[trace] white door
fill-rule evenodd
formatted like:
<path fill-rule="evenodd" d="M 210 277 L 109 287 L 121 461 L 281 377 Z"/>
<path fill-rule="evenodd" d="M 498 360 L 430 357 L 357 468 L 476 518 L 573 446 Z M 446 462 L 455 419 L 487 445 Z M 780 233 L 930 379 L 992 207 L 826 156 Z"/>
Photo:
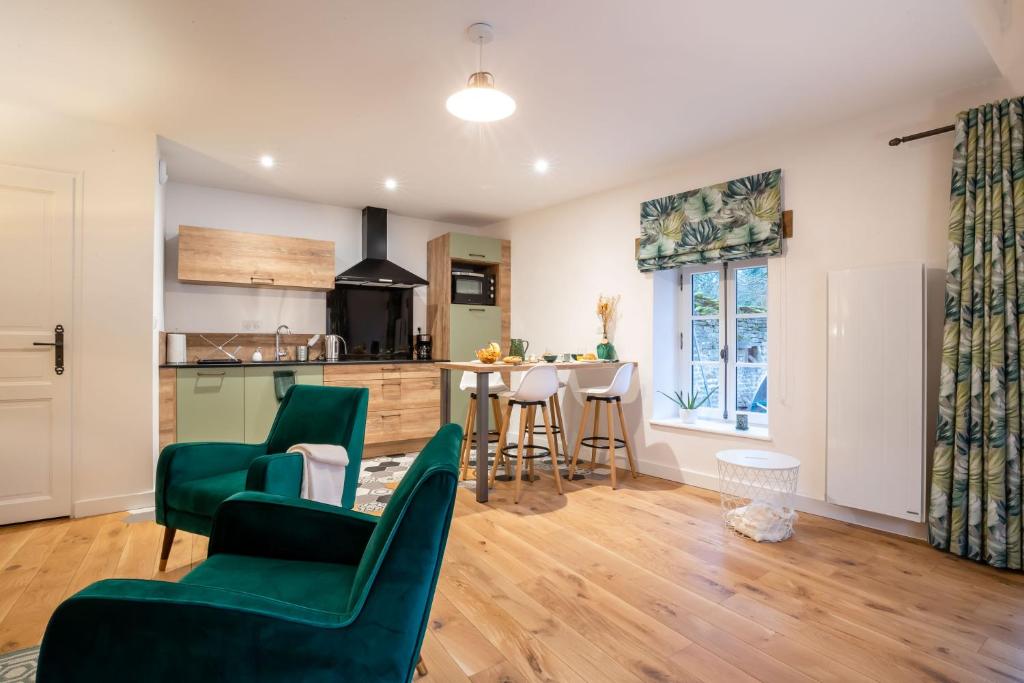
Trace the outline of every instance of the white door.
<path fill-rule="evenodd" d="M 68 367 L 71 334 L 74 177 L 67 174 L 0 165 L 0 524 L 70 515 L 71 374 Z M 56 368 L 57 348 L 38 344 L 54 343 L 56 325 L 64 326 L 64 370 Z"/>

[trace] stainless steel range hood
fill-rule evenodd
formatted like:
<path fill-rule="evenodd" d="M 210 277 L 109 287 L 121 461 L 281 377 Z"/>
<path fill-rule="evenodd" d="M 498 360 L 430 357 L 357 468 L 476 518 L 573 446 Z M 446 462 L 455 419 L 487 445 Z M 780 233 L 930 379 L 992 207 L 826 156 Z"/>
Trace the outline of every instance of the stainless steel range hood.
<path fill-rule="evenodd" d="M 363 260 L 335 277 L 335 283 L 342 284 L 381 287 L 400 287 L 409 288 L 428 284 L 428 281 L 401 267 L 387 259 L 387 209 L 367 206 L 362 211 L 362 250 Z"/>

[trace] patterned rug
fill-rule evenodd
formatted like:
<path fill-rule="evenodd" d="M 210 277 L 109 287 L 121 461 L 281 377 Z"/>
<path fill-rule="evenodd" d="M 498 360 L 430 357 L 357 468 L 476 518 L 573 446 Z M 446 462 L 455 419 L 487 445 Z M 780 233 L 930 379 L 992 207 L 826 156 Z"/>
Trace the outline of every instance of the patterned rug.
<path fill-rule="evenodd" d="M 39 647 L 32 647 L 5 654 L 0 655 L 0 683 L 34 683 L 36 679 L 36 669 L 39 651 Z"/>
<path fill-rule="evenodd" d="M 364 460 L 361 467 L 360 481 L 357 489 L 354 509 L 370 514 L 380 514 L 393 494 L 395 489 L 416 458 L 417 453 L 383 457 Z M 578 479 L 604 480 L 610 477 L 607 469 L 598 469 L 592 472 L 586 467 L 584 457 L 581 453 L 577 471 L 574 476 Z M 545 458 L 536 460 L 535 467 L 547 473 L 551 473 L 552 465 L 550 460 Z M 460 481 L 459 487 L 475 489 L 475 481 Z M 474 450 L 471 454 L 469 468 L 471 472 L 475 469 L 476 459 Z M 492 446 L 489 456 L 489 462 L 493 462 L 494 451 Z M 563 477 L 567 475 L 567 466 L 560 467 Z"/>

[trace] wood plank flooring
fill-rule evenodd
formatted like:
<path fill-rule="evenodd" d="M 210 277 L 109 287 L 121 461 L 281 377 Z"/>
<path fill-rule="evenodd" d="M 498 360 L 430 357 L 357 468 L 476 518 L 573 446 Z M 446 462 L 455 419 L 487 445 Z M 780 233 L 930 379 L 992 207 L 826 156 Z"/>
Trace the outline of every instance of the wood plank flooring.
<path fill-rule="evenodd" d="M 991 681 L 1024 680 L 1024 574 L 999 571 L 934 551 L 923 543 L 803 514 L 793 539 L 780 544 L 755 544 L 723 529 L 715 493 L 648 477 L 632 480 L 626 475 L 618 492 L 597 481 L 565 482 L 566 496 L 557 496 L 549 476 L 525 486 L 521 504 L 513 505 L 510 485 L 499 483 L 487 506 L 476 503 L 470 490 L 460 490 L 453 527 L 422 656 L 431 672 L 421 682 L 586 681 Z M 61 600 L 91 582 L 106 577 L 178 579 L 206 557 L 206 538 L 178 532 L 165 574 L 157 572 L 160 529 L 153 523 L 126 524 L 122 514 L 73 520 L 58 520 L 0 528 L 0 653 L 39 643 L 49 615 Z"/>

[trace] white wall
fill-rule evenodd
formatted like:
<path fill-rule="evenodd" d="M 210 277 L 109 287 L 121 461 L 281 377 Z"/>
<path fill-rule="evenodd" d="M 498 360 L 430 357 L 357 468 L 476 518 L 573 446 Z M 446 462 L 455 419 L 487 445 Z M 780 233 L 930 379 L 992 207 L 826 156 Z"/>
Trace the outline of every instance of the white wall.
<path fill-rule="evenodd" d="M 890 148 L 887 139 L 950 123 L 959 110 L 1011 94 L 1001 81 L 974 90 L 811 130 L 795 130 L 764 136 L 682 160 L 677 173 L 593 195 L 490 226 L 489 231 L 512 239 L 512 336 L 529 338 L 533 349 L 562 352 L 594 347 L 600 329 L 593 308 L 599 293 L 621 294 L 620 317 L 614 339 L 621 358 L 639 361 L 639 401 L 635 394 L 627 408 L 643 472 L 702 485 L 712 485 L 717 475 L 714 453 L 720 449 L 765 447 L 793 454 L 802 461 L 799 493 L 810 500 L 825 498 L 826 273 L 833 269 L 902 261 L 923 261 L 932 272 L 929 333 L 929 376 L 935 382 L 941 333 L 942 295 L 952 137 L 945 135 Z M 634 262 L 634 240 L 639 234 L 639 205 L 646 200 L 778 167 L 783 169 L 784 207 L 794 211 L 795 237 L 787 241 L 786 256 L 769 260 L 770 314 L 769 322 L 771 443 L 649 426 L 653 412 L 670 410 L 654 392 L 657 384 L 652 373 L 655 282 L 673 288 L 673 273 L 640 274 Z M 928 432 L 934 423 L 935 383 L 928 391 Z M 575 406 L 567 407 L 566 421 L 574 426 Z"/>
<path fill-rule="evenodd" d="M 64 322 L 70 333 L 69 364 L 73 389 L 72 495 L 75 515 L 93 514 L 152 504 L 153 474 L 153 357 L 154 169 L 156 161 L 156 135 L 68 117 L 0 102 L 0 163 L 76 173 L 81 182 L 76 184 L 75 292 L 73 321 Z"/>
<path fill-rule="evenodd" d="M 167 186 L 165 229 L 166 245 L 164 277 L 165 295 L 165 330 L 172 332 L 235 332 L 252 331 L 273 332 L 279 324 L 286 324 L 296 333 L 325 333 L 325 294 L 321 292 L 183 284 L 177 281 L 177 235 L 179 225 L 233 229 L 247 232 L 275 234 L 335 241 L 335 273 L 349 268 L 362 258 L 361 210 L 171 182 Z M 388 240 L 388 259 L 425 278 L 427 274 L 426 242 L 434 237 L 449 232 L 480 233 L 478 228 L 405 217 L 389 213 Z M 426 287 L 414 289 L 414 326 L 425 327 Z"/>

